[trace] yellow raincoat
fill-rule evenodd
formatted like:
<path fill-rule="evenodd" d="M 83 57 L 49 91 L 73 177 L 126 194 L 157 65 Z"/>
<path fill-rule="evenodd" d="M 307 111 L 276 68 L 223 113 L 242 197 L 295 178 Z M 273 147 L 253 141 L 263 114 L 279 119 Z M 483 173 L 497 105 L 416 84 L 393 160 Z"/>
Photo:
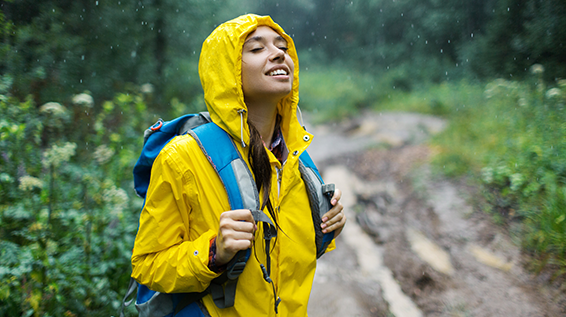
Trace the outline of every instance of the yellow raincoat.
<path fill-rule="evenodd" d="M 242 89 L 241 74 L 242 47 L 247 36 L 261 25 L 267 25 L 285 38 L 288 44 L 288 52 L 295 65 L 292 92 L 278 104 L 278 113 L 281 117 L 280 127 L 290 154 L 283 165 L 267 150 L 272 167 L 272 182 L 270 198 L 275 210 L 280 228 L 276 242 L 272 242 L 271 263 L 271 275 L 277 294 L 282 300 L 278 308 L 280 316 L 306 316 L 308 302 L 316 266 L 315 232 L 306 190 L 298 169 L 298 158 L 310 143 L 313 136 L 302 128 L 296 116 L 299 95 L 298 60 L 293 41 L 270 17 L 245 15 L 225 23 L 218 27 L 203 44 L 199 65 L 199 70 L 207 107 L 213 121 L 233 137 L 243 158 L 247 161 L 249 146 L 242 147 L 242 142 L 248 145 L 250 137 L 247 123 L 247 111 L 241 117 L 238 111 L 246 108 Z M 140 224 L 132 256 L 133 278 L 153 290 L 168 293 L 204 291 L 213 279 L 220 275 L 208 269 L 209 243 L 218 234 L 220 214 L 231 209 L 228 198 L 221 181 L 194 139 L 189 135 L 175 137 L 162 151 L 154 163 L 145 205 L 140 218 Z M 209 294 L 202 299 L 211 316 L 275 316 L 273 288 L 262 277 L 260 263 L 267 264 L 263 239 L 262 226 L 258 226 L 252 254 L 238 281 L 234 307 L 218 309 Z M 335 248 L 333 241 L 328 250 Z"/>

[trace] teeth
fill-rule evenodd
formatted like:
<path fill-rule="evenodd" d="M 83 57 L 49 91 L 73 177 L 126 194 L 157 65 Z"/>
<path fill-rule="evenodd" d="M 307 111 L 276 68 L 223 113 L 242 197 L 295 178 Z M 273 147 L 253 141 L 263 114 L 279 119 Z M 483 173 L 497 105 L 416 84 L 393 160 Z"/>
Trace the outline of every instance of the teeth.
<path fill-rule="evenodd" d="M 287 75 L 287 72 L 286 71 L 282 69 L 278 69 L 278 70 L 273 71 L 269 74 L 270 76 L 283 75 Z"/>

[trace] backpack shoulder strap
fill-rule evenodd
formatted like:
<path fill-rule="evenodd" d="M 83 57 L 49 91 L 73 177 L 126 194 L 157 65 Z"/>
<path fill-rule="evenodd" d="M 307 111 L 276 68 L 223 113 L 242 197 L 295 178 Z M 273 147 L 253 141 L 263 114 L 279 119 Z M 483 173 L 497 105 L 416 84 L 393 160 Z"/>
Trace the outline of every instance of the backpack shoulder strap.
<path fill-rule="evenodd" d="M 213 122 L 199 126 L 187 132 L 197 141 L 201 149 L 220 177 L 228 195 L 230 203 L 231 209 L 242 209 L 259 210 L 260 206 L 259 195 L 252 175 L 244 160 L 242 159 L 231 138 L 226 132 Z"/>
<path fill-rule="evenodd" d="M 230 135 L 213 122 L 209 122 L 193 129 L 188 132 L 198 143 L 202 151 L 216 171 L 220 178 L 228 195 L 231 209 L 250 209 L 255 221 L 267 223 L 268 227 L 264 227 L 264 239 L 275 237 L 276 233 L 275 227 L 270 219 L 260 209 L 259 194 L 252 174 L 235 145 Z M 219 277 L 212 281 L 207 291 L 210 292 L 217 307 L 224 308 L 234 306 L 236 287 L 239 276 L 243 271 L 251 253 L 250 249 L 238 252 L 229 264 L 226 271 Z"/>
<path fill-rule="evenodd" d="M 134 187 L 135 191 L 140 197 L 145 198 L 149 184 L 152 166 L 156 158 L 160 152 L 175 136 L 186 133 L 188 130 L 211 121 L 208 113 L 203 112 L 198 114 L 187 114 L 170 121 L 164 121 L 160 119 L 153 125 L 148 128 L 144 133 L 144 144 L 139 158 L 134 167 Z"/>
<path fill-rule="evenodd" d="M 334 237 L 334 233 L 331 232 L 324 234 L 320 226 L 322 222 L 322 216 L 332 208 L 330 201 L 334 193 L 335 188 L 334 184 L 324 184 L 321 176 L 316 166 L 306 151 L 304 151 L 299 158 L 299 169 L 302 178 L 306 186 L 309 199 L 309 203 L 311 208 L 315 232 L 315 238 L 317 249 L 317 258 L 323 255 L 326 249 Z"/>

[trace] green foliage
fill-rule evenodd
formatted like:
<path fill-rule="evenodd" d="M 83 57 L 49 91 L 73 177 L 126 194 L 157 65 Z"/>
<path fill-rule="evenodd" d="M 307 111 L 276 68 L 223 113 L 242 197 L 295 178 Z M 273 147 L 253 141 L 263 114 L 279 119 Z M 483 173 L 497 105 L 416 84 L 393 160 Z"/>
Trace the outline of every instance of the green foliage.
<path fill-rule="evenodd" d="M 302 71 L 301 76 L 300 104 L 303 109 L 310 112 L 314 115 L 313 122 L 321 122 L 331 120 L 337 120 L 354 115 L 361 109 L 368 105 L 375 95 L 377 90 L 374 90 L 374 81 L 371 76 L 352 72 L 342 68 L 334 68 L 330 69 L 326 67 L 316 66 L 312 69 Z"/>
<path fill-rule="evenodd" d="M 540 1 L 534 0 L 502 0 L 494 2 L 489 21 L 484 28 L 485 32 L 473 42 L 469 42 L 461 49 L 470 61 L 470 67 L 475 73 L 483 77 L 524 78 L 528 77 L 529 67 L 535 63 L 544 64 L 547 68 L 545 74 L 546 80 L 552 80 L 566 73 L 566 66 L 564 62 L 562 44 L 566 39 L 566 2 L 559 0 Z"/>
<path fill-rule="evenodd" d="M 41 104 L 49 101 L 64 102 L 63 97 L 89 90 L 96 100 L 110 99 L 116 92 L 127 90 L 127 83 L 145 84 L 152 83 L 155 89 L 151 104 L 165 104 L 174 97 L 190 102 L 201 91 L 196 67 L 200 48 L 204 39 L 212 30 L 216 21 L 214 15 L 224 4 L 223 0 L 209 1 L 194 0 L 190 1 L 164 0 L 148 1 L 123 0 L 119 1 L 43 1 L 21 0 L 2 4 L 2 12 L 6 14 L 0 16 L 0 73 L 11 73 L 15 79 L 11 93 L 21 98 L 32 94 L 36 103 Z"/>
<path fill-rule="evenodd" d="M 452 109 L 446 116 L 451 120 L 448 129 L 434 139 L 434 144 L 438 154 L 435 158 L 435 167 L 449 175 L 460 175 L 469 173 L 478 177 L 483 187 L 483 192 L 493 214 L 501 220 L 518 219 L 524 223 L 523 241 L 526 248 L 539 256 L 543 265 L 551 264 L 566 269 L 566 158 L 566 116 L 564 109 L 566 102 L 566 81 L 556 82 L 557 87 L 549 88 L 544 85 L 542 65 L 534 65 L 532 69 L 533 77 L 527 82 L 518 82 L 499 79 L 488 84 L 483 93 L 483 98 L 470 99 L 465 108 Z M 469 94 L 478 90 L 477 86 L 460 86 L 451 87 L 454 94 Z"/>
<path fill-rule="evenodd" d="M 4 75 L 0 90 L 0 212 L 0 316 L 107 316 L 115 314 L 129 280 L 131 249 L 137 228 L 137 217 L 141 202 L 132 200 L 132 169 L 142 144 L 141 132 L 153 119 L 143 117 L 147 111 L 143 94 L 132 87 L 129 92 L 117 94 L 111 101 L 104 102 L 100 110 L 94 110 L 92 97 L 87 93 L 75 95 L 68 104 L 49 102 L 37 108 L 32 99 L 20 101 L 6 93 L 10 79 Z"/>

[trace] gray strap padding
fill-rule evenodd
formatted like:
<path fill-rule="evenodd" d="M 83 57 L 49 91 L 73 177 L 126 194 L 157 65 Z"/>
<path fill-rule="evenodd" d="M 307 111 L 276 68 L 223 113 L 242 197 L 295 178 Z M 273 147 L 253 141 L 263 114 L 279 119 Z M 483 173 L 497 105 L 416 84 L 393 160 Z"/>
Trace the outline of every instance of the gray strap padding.
<path fill-rule="evenodd" d="M 317 175 L 312 168 L 307 167 L 299 160 L 299 171 L 307 189 L 307 192 L 312 213 L 313 222 L 315 231 L 315 241 L 317 249 L 317 259 L 324 253 L 325 247 L 323 244 L 323 238 L 324 234 L 320 226 L 322 222 L 322 216 L 332 207 L 329 200 L 324 195 L 326 190 L 330 190 L 330 186 L 325 186 L 322 181 Z"/>
<path fill-rule="evenodd" d="M 180 135 L 184 134 L 192 129 L 201 125 L 204 124 L 211 122 L 211 120 L 210 116 L 208 112 L 201 112 L 197 115 L 187 120 L 179 130 L 178 133 Z"/>
<path fill-rule="evenodd" d="M 257 188 L 253 178 L 246 163 L 245 163 L 242 158 L 235 160 L 231 162 L 231 166 L 233 170 L 237 183 L 241 197 L 243 206 L 244 209 L 257 210 L 260 208 L 259 196 Z"/>
<path fill-rule="evenodd" d="M 165 316 L 169 314 L 174 310 L 174 306 L 172 298 L 170 294 L 155 292 L 153 296 L 149 300 L 142 304 L 136 304 L 135 306 L 139 313 L 139 316 Z"/>
<path fill-rule="evenodd" d="M 124 308 L 129 307 L 134 300 L 134 298 L 128 300 L 129 297 L 136 292 L 138 284 L 137 283 L 134 278 L 130 278 L 130 280 L 126 294 L 123 299 L 119 313 L 119 317 L 124 317 Z"/>

